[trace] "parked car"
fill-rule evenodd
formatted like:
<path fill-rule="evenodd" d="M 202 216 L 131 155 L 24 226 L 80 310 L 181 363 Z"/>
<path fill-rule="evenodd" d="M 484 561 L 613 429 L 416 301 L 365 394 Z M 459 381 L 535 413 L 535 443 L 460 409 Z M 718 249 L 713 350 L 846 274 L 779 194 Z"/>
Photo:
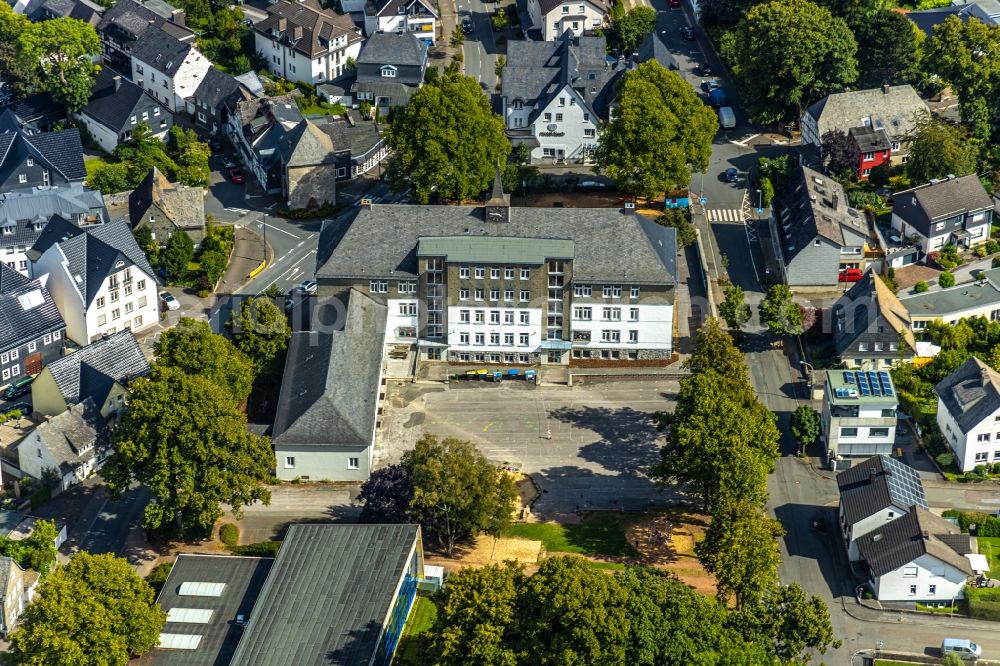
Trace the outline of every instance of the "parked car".
<path fill-rule="evenodd" d="M 225 155 L 221 158 L 222 160 L 223 168 L 228 170 L 237 167 L 236 163 L 229 155 Z"/>
<path fill-rule="evenodd" d="M 716 87 L 710 91 L 709 98 L 711 105 L 716 108 L 720 108 L 728 105 L 728 98 L 725 90 L 720 87 Z"/>
<path fill-rule="evenodd" d="M 159 294 L 159 296 L 164 305 L 167 310 L 178 310 L 180 306 L 178 301 L 173 295 L 168 292 L 164 291 Z"/>
<path fill-rule="evenodd" d="M 461 21 L 461 29 L 464 35 L 471 35 L 474 31 L 473 23 L 470 16 L 464 16 Z"/>
<path fill-rule="evenodd" d="M 731 167 L 726 169 L 724 173 L 724 181 L 728 183 L 734 183 L 738 182 L 739 178 L 739 173 L 738 169 L 734 167 Z"/>
<path fill-rule="evenodd" d="M 245 178 L 241 171 L 238 167 L 234 167 L 229 169 L 228 174 L 231 180 L 235 184 L 242 184 L 245 182 Z"/>
<path fill-rule="evenodd" d="M 949 654 L 957 654 L 964 660 L 976 660 L 981 656 L 982 652 L 981 646 L 967 639 L 947 638 L 942 640 L 941 651 L 943 657 Z"/>
<path fill-rule="evenodd" d="M 688 41 L 692 41 L 696 39 L 695 33 L 693 29 L 687 26 L 683 26 L 680 30 L 681 35 L 684 40 Z"/>
<path fill-rule="evenodd" d="M 703 77 L 707 77 L 712 74 L 712 70 L 708 64 L 702 63 L 696 70 L 696 74 Z"/>
<path fill-rule="evenodd" d="M 301 283 L 296 287 L 296 291 L 303 294 L 312 294 L 316 292 L 317 288 L 317 282 L 313 280 L 308 280 Z"/>
<path fill-rule="evenodd" d="M 668 0 L 669 7 L 674 8 L 680 8 L 681 4 L 680 0 Z"/>
<path fill-rule="evenodd" d="M 7 388 L 4 395 L 7 400 L 12 400 L 30 391 L 30 386 L 34 378 L 31 376 L 25 376 L 12 382 Z"/>
<path fill-rule="evenodd" d="M 724 106 L 718 109 L 718 113 L 720 125 L 723 129 L 730 129 L 736 126 L 735 114 L 734 113 L 732 107 Z"/>
<path fill-rule="evenodd" d="M 860 269 L 854 268 L 849 268 L 847 269 L 842 269 L 838 274 L 838 282 L 857 282 L 863 277 L 863 273 Z"/>
<path fill-rule="evenodd" d="M 715 78 L 710 78 L 702 81 L 701 86 L 703 91 L 709 93 L 716 89 L 720 88 L 719 81 Z"/>

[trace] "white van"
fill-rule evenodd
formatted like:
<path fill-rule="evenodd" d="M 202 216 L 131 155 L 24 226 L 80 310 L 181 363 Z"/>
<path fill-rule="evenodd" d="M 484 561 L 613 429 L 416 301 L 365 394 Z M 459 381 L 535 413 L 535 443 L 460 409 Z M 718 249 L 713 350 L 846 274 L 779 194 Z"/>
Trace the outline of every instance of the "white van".
<path fill-rule="evenodd" d="M 725 106 L 718 109 L 718 113 L 720 124 L 722 128 L 727 129 L 734 128 L 736 125 L 736 119 L 732 107 Z"/>
<path fill-rule="evenodd" d="M 982 651 L 980 646 L 970 640 L 953 638 L 944 638 L 941 647 L 942 657 L 951 654 L 957 654 L 963 659 L 970 660 L 974 660 L 980 657 Z"/>

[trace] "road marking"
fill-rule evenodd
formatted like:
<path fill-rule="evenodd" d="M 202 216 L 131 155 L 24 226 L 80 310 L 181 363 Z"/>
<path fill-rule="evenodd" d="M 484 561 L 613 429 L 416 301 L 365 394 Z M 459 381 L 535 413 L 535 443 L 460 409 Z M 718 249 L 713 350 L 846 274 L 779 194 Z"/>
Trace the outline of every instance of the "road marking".
<path fill-rule="evenodd" d="M 740 222 L 744 220 L 740 209 L 709 209 L 706 211 L 709 222 L 720 222 L 724 221 L 729 222 Z"/>
<path fill-rule="evenodd" d="M 283 278 L 287 275 L 289 271 L 294 270 L 300 263 L 311 255 L 316 253 L 316 250 L 311 250 L 301 258 L 289 269 L 284 273 L 280 274 L 263 287 L 258 293 L 258 295 L 264 291 L 279 280 Z"/>
<path fill-rule="evenodd" d="M 245 215 L 245 214 L 249 213 L 249 210 L 245 209 L 227 207 L 223 209 L 230 212 L 233 212 Z"/>
<path fill-rule="evenodd" d="M 491 421 L 488 423 L 487 423 L 483 430 L 484 433 L 488 432 L 490 428 L 493 424 L 495 422 Z"/>
<path fill-rule="evenodd" d="M 269 224 L 264 225 L 274 230 L 285 234 L 293 237 L 294 238 L 299 239 L 302 237 L 297 235 Z"/>
<path fill-rule="evenodd" d="M 747 143 L 755 138 L 759 137 L 760 135 L 758 132 L 747 137 L 742 140 L 737 142 L 732 141 L 729 143 L 733 143 L 736 145 L 743 146 L 745 147 Z"/>
<path fill-rule="evenodd" d="M 301 247 L 305 242 L 305 240 L 301 241 L 296 246 L 296 248 Z"/>
<path fill-rule="evenodd" d="M 750 232 L 751 226 L 747 222 L 750 216 L 750 206 L 748 193 L 745 189 L 742 206 L 744 227 L 747 237 L 750 258 L 758 284 L 761 278 L 754 258 L 754 250 Z M 754 232 L 756 237 L 756 227 L 754 227 Z"/>

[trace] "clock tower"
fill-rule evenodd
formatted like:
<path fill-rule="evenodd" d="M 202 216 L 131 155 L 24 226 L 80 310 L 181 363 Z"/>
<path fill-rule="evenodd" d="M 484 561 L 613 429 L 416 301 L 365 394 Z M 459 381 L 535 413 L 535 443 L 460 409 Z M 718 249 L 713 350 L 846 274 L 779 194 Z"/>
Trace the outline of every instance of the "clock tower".
<path fill-rule="evenodd" d="M 492 192 L 490 199 L 486 201 L 484 208 L 484 218 L 485 222 L 500 223 L 505 223 L 510 221 L 510 196 L 504 193 L 502 184 L 500 168 L 497 166 Z"/>

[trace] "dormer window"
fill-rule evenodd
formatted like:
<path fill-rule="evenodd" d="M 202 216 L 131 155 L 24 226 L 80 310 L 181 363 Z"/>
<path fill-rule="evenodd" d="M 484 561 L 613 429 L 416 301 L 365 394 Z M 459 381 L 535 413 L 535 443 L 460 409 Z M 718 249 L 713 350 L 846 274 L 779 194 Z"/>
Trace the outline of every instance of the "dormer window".
<path fill-rule="evenodd" d="M 386 65 L 381 68 L 381 76 L 385 78 L 395 78 L 397 75 L 397 70 L 394 66 Z"/>
<path fill-rule="evenodd" d="M 569 6 L 567 5 L 563 5 L 562 8 L 562 13 L 564 14 L 568 14 L 569 12 Z"/>
<path fill-rule="evenodd" d="M 14 235 L 15 231 L 15 227 L 13 226 L 4 226 L 2 229 L 3 235 Z"/>

